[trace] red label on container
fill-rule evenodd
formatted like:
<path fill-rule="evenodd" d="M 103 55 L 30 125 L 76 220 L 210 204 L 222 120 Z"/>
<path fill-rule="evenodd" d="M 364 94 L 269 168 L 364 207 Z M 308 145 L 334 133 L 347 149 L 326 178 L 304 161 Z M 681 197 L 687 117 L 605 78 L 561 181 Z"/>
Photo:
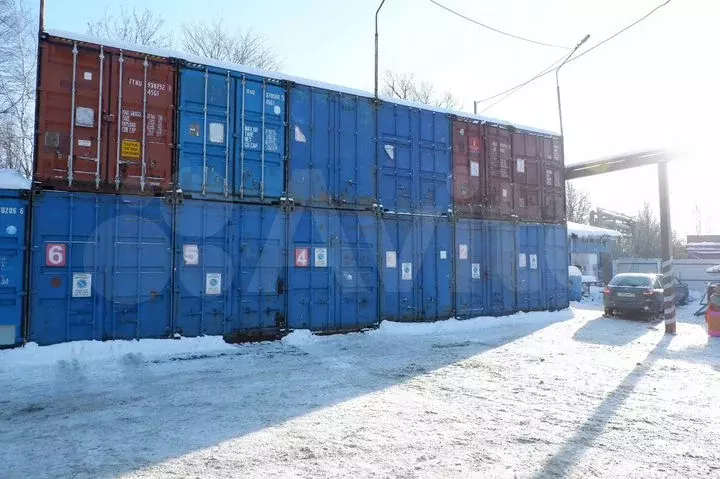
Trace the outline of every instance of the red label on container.
<path fill-rule="evenodd" d="M 62 267 L 66 266 L 66 252 L 67 244 L 60 244 L 48 243 L 46 246 L 46 266 L 51 267 Z"/>
<path fill-rule="evenodd" d="M 295 248 L 295 267 L 309 267 L 309 248 Z"/>

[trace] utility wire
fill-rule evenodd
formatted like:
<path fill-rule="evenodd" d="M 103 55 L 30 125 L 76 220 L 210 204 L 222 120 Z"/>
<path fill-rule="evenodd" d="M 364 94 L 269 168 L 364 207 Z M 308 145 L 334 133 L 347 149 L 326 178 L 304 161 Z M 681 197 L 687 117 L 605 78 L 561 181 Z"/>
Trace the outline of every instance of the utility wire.
<path fill-rule="evenodd" d="M 430 2 L 443 9 L 457 16 L 477 25 L 503 35 L 516 39 L 539 45 L 556 48 L 569 50 L 571 47 L 547 43 L 534 40 L 503 31 L 468 17 L 434 0 L 429 0 Z"/>
<path fill-rule="evenodd" d="M 500 97 L 504 98 L 495 102 L 481 111 L 483 112 L 494 106 L 513 94 L 518 90 L 555 70 L 555 66 L 566 57 L 564 55 L 561 59 L 557 60 L 547 67 L 541 72 L 532 77 L 526 81 L 508 89 L 478 101 L 475 103 L 482 103 Z M 649 17 L 661 8 L 669 4 L 673 0 L 666 0 L 665 2 L 657 6 L 642 17 L 586 50 L 574 57 L 570 59 L 567 63 L 575 61 L 628 30 Z"/>

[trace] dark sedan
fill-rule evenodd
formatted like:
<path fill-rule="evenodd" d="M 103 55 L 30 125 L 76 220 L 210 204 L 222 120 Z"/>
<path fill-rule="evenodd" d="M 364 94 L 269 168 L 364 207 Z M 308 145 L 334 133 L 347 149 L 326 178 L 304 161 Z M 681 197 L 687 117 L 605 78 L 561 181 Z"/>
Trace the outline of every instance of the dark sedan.
<path fill-rule="evenodd" d="M 664 292 L 662 284 L 662 275 L 643 273 L 623 273 L 615 276 L 610 282 L 604 292 L 604 299 L 605 315 L 643 313 L 656 318 L 662 311 L 664 296 Z M 676 304 L 686 304 L 688 300 L 688 287 L 672 275 L 671 279 L 673 284 Z"/>

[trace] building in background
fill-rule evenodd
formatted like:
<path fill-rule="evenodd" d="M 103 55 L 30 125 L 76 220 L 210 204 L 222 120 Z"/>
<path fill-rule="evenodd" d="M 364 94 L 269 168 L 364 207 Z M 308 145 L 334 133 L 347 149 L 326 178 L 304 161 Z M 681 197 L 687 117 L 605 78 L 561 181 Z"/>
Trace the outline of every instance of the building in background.
<path fill-rule="evenodd" d="M 687 235 L 687 259 L 697 259 L 708 260 L 706 259 L 720 260 L 720 235 Z"/>
<path fill-rule="evenodd" d="M 612 277 L 612 255 L 614 242 L 621 238 L 623 234 L 618 231 L 599 227 L 568 222 L 567 226 L 568 238 L 568 249 L 570 256 L 570 264 L 578 267 L 581 271 L 584 283 L 608 282 Z"/>

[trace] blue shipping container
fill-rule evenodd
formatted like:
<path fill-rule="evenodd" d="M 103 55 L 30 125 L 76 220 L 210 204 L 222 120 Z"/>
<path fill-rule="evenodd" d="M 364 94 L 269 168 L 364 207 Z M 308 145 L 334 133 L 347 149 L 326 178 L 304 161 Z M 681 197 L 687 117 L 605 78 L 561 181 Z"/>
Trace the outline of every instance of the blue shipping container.
<path fill-rule="evenodd" d="M 285 107 L 286 91 L 278 81 L 237 72 L 207 67 L 203 68 L 183 67 L 180 72 L 179 121 L 179 150 L 178 171 L 179 185 L 183 192 L 202 198 L 233 198 L 246 201 L 278 200 L 284 192 L 285 168 Z"/>
<path fill-rule="evenodd" d="M 373 213 L 344 210 L 297 208 L 289 215 L 289 236 L 288 267 L 289 275 L 288 326 L 292 329 L 306 329 L 327 333 L 359 330 L 377 325 L 378 270 L 377 219 Z"/>
<path fill-rule="evenodd" d="M 184 336 L 221 335 L 232 341 L 278 337 L 285 324 L 285 302 L 286 214 L 280 209 L 268 206 L 187 200 L 176 207 L 175 254 L 175 313 L 174 332 Z"/>
<path fill-rule="evenodd" d="M 445 217 L 398 215 L 387 214 L 380 219 L 381 253 L 381 320 L 406 322 L 413 321 L 433 321 L 450 318 L 453 313 L 452 284 L 453 272 L 452 223 Z"/>
<path fill-rule="evenodd" d="M 488 280 L 487 290 L 488 296 L 487 304 L 491 315 L 496 316 L 517 313 L 516 294 L 516 236 L 514 223 L 488 220 L 486 224 L 487 252 L 487 265 L 486 273 Z"/>
<path fill-rule="evenodd" d="M 516 243 L 517 247 L 517 306 L 519 310 L 526 311 L 541 310 L 545 309 L 545 296 L 542 292 L 543 285 L 542 278 L 543 265 L 539 259 L 544 226 L 537 224 L 518 224 L 517 229 Z"/>
<path fill-rule="evenodd" d="M 25 275 L 25 255 L 26 251 L 25 240 L 27 209 L 27 191 L 13 190 L 0 190 L 0 347 L 23 343 L 23 324 L 24 314 L 23 301 L 25 289 L 24 281 Z"/>
<path fill-rule="evenodd" d="M 301 205 L 325 207 L 347 207 L 361 209 L 371 207 L 376 201 L 375 152 L 376 117 L 372 99 L 294 84 L 289 91 L 290 130 L 288 196 Z"/>
<path fill-rule="evenodd" d="M 548 224 L 543 226 L 543 236 L 541 260 L 541 266 L 543 273 L 543 288 L 545 292 L 545 304 L 547 309 L 552 310 L 563 309 L 569 307 L 568 255 L 567 232 L 566 225 L 556 225 Z"/>
<path fill-rule="evenodd" d="M 457 316 L 463 319 L 486 315 L 490 312 L 487 303 L 487 288 L 489 281 L 487 255 L 487 238 L 486 225 L 484 220 L 457 218 L 455 225 L 455 289 L 456 311 Z"/>
<path fill-rule="evenodd" d="M 377 154 L 379 201 L 386 210 L 397 212 L 439 214 L 446 214 L 452 205 L 451 123 L 448 115 L 431 111 L 408 107 L 384 101 L 379 108 Z"/>
<path fill-rule="evenodd" d="M 30 340 L 43 345 L 76 340 L 135 339 L 168 336 L 171 332 L 171 298 L 170 289 L 172 265 L 171 246 L 171 210 L 162 198 L 120 196 L 47 191 L 37 196 L 33 202 L 33 225 L 30 273 Z"/>

